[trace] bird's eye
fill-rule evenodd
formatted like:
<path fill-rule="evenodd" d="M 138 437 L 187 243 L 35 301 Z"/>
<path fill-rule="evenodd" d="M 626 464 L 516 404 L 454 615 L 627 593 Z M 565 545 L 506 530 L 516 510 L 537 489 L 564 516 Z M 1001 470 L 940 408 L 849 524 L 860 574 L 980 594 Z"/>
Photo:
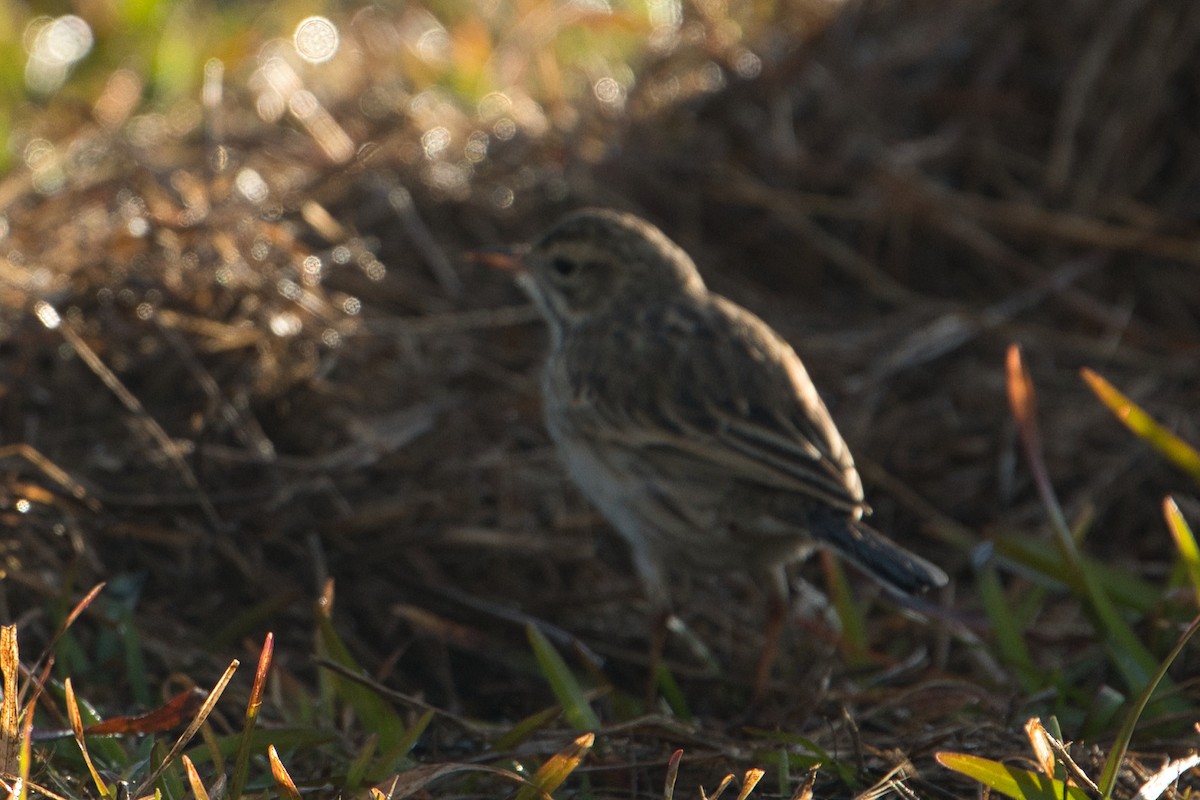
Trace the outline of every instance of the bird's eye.
<path fill-rule="evenodd" d="M 551 267 L 557 275 L 564 278 L 569 277 L 577 270 L 577 263 L 567 258 L 557 257 L 551 263 Z"/>

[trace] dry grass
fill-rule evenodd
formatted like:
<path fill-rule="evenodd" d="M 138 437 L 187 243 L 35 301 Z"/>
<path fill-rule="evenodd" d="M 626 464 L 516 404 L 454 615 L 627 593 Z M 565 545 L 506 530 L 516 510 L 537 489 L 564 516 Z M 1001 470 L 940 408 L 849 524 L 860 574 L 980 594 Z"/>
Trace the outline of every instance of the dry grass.
<path fill-rule="evenodd" d="M 16 168 L 0 184 L 0 424 L 2 477 L 6 614 L 31 642 L 48 639 L 58 610 L 100 579 L 128 585 L 130 594 L 81 622 L 75 688 L 121 709 L 136 687 L 100 655 L 120 608 L 131 609 L 153 686 L 176 670 L 214 679 L 232 655 L 252 655 L 265 630 L 275 631 L 281 683 L 313 686 L 311 603 L 335 580 L 334 624 L 355 657 L 386 684 L 483 727 L 437 717 L 415 754 L 432 763 L 472 759 L 492 733 L 553 702 L 522 630 L 532 620 L 599 686 L 606 731 L 583 770 L 594 796 L 659 796 L 667 755 L 684 747 L 682 786 L 715 786 L 727 770 L 775 765 L 756 796 L 788 795 L 811 760 L 826 760 L 816 796 L 839 796 L 900 775 L 923 797 L 975 791 L 932 764 L 934 750 L 968 750 L 999 757 L 1027 753 L 1021 725 L 1028 713 L 1054 713 L 1082 726 L 1088 697 L 1120 682 L 1104 660 L 1082 607 L 1006 557 L 1013 534 L 1039 534 L 1046 516 L 1022 461 L 1004 395 L 1004 348 L 1021 342 L 1038 388 L 1047 470 L 1089 554 L 1161 588 L 1175 556 L 1158 508 L 1173 491 L 1195 523 L 1194 486 L 1135 441 L 1088 391 L 1077 368 L 1097 369 L 1185 439 L 1200 442 L 1199 142 L 1200 6 L 1190 2 L 908 2 L 847 7 L 813 38 L 771 38 L 771 19 L 743 41 L 689 5 L 681 46 L 643 57 L 622 110 L 573 91 L 548 50 L 534 52 L 529 100 L 479 110 L 400 76 L 412 66 L 407 15 L 380 11 L 342 31 L 363 49 L 363 62 L 300 72 L 342 133 L 254 114 L 264 75 L 232 64 L 221 104 L 177 116 L 133 113 L 100 124 L 60 107 L 33 118 L 24 138 L 54 143 L 43 160 Z M 542 333 L 513 286 L 459 255 L 471 247 L 525 239 L 562 211 L 583 204 L 618 205 L 652 218 L 693 253 L 712 286 L 756 310 L 797 344 L 862 464 L 877 523 L 957 576 L 933 624 L 873 599 L 874 589 L 854 580 L 868 612 L 867 654 L 849 667 L 819 612 L 795 622 L 773 707 L 749 715 L 743 708 L 763 598 L 738 575 L 697 579 L 680 593 L 684 620 L 715 653 L 719 674 L 677 642 L 670 663 L 695 719 L 630 719 L 644 669 L 646 614 L 622 546 L 563 478 L 541 427 L 535 378 Z M 982 543 L 995 540 L 1003 595 L 1022 613 L 1046 691 L 1029 696 L 996 654 L 974 583 Z M 576 734 L 552 724 L 492 759 L 559 752 Z M 1161 653 L 1180 627 L 1170 605 L 1140 618 L 1138 631 Z M 1192 718 L 1185 713 L 1156 730 L 1142 747 L 1152 756 L 1184 747 Z M 1174 674 L 1192 709 L 1196 655 L 1185 653 Z M 513 59 L 527 39 L 498 39 L 491 64 Z M 329 761 L 300 756 L 292 774 L 330 771 Z M 450 144 L 428 156 L 421 142 L 439 128 Z M 64 319 L 48 328 L 44 302 Z"/>

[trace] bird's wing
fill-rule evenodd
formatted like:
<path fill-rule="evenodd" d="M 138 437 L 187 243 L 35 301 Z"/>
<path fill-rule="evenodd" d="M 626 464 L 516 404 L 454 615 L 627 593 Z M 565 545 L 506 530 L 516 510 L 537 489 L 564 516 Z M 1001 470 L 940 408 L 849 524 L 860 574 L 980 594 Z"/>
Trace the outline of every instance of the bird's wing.
<path fill-rule="evenodd" d="M 658 318 L 633 320 L 626 326 L 609 326 L 616 338 L 602 347 L 626 355 L 618 371 L 595 369 L 586 355 L 574 360 L 572 380 L 576 401 L 587 406 L 586 413 L 572 415 L 590 441 L 638 453 L 643 468 L 674 478 L 684 473 L 775 487 L 806 494 L 828 505 L 856 515 L 863 509 L 862 487 L 847 448 L 794 351 L 760 319 L 714 295 L 705 305 L 674 305 L 653 311 Z M 632 336 L 632 330 L 655 330 L 655 336 Z"/>

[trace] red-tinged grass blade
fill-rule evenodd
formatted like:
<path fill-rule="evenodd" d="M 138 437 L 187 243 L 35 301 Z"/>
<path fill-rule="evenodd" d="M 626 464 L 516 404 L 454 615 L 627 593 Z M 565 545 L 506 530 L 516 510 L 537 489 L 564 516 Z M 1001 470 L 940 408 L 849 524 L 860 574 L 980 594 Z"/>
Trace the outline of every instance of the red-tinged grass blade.
<path fill-rule="evenodd" d="M 53 663 L 55 649 L 60 639 L 105 587 L 105 583 L 101 582 L 95 585 L 71 610 L 55 632 L 39 659 L 29 671 L 34 674 L 41 667 L 43 674 L 38 683 L 39 687 L 44 684 Z"/>
<path fill-rule="evenodd" d="M 78 704 L 71 679 L 66 677 L 64 684 L 66 708 L 70 725 L 87 768 L 97 789 L 102 797 L 107 798 L 111 796 L 111 791 L 99 774 L 92 761 L 84 736 L 84 730 Z"/>
<path fill-rule="evenodd" d="M 254 680 L 244 717 L 244 723 L 235 759 L 229 794 L 230 800 L 239 800 L 246 781 L 250 757 L 250 745 L 261 707 L 272 660 L 274 640 L 272 632 L 267 632 L 256 668 Z"/>
<path fill-rule="evenodd" d="M 594 743 L 594 733 L 588 733 L 579 737 L 568 746 L 545 762 L 537 771 L 527 784 L 517 792 L 516 800 L 534 800 L 551 795 L 570 775 L 579 765 Z"/>
<path fill-rule="evenodd" d="M 185 753 L 181 758 L 192 793 L 196 800 L 209 800 L 209 795 L 201 780 L 199 775 L 191 759 Z"/>
<path fill-rule="evenodd" d="M 1043 774 L 1003 764 L 996 761 L 966 754 L 947 752 L 938 752 L 935 757 L 942 766 L 971 778 L 995 791 L 1017 800 L 1090 800 L 1085 791 Z"/>
<path fill-rule="evenodd" d="M 1118 734 L 1115 738 L 1113 746 L 1106 760 L 1099 783 L 1102 796 L 1105 800 L 1112 797 L 1121 763 L 1123 761 L 1137 724 L 1158 685 L 1164 681 L 1168 669 L 1200 627 L 1200 614 L 1192 621 L 1171 651 L 1158 667 L 1152 679 L 1144 688 L 1126 717 Z"/>
<path fill-rule="evenodd" d="M 2 675 L 3 697 L 0 701 L 0 773 L 14 775 L 18 773 L 21 744 L 18 677 L 19 657 L 16 626 L 12 625 L 0 626 L 0 677 Z"/>
<path fill-rule="evenodd" d="M 139 797 L 158 780 L 200 728 L 206 720 L 219 699 L 240 663 L 235 659 L 230 664 L 216 684 L 195 717 L 166 754 L 159 765 L 146 780 L 142 782 L 134 796 Z"/>
<path fill-rule="evenodd" d="M 737 800 L 746 800 L 761 780 L 765 773 L 763 770 L 755 768 L 747 771 L 745 774 L 741 790 L 738 795 Z"/>
<path fill-rule="evenodd" d="M 287 800 L 302 800 L 300 793 L 278 756 L 275 748 L 272 744 L 268 749 L 268 757 L 273 778 L 281 796 Z"/>
<path fill-rule="evenodd" d="M 671 756 L 668 762 L 663 795 L 664 800 L 673 800 L 675 788 L 678 776 L 679 767 L 682 759 L 683 753 L 683 749 L 677 749 Z"/>
<path fill-rule="evenodd" d="M 565 662 L 547 638 L 534 625 L 526 625 L 526 632 L 536 659 L 543 674 L 556 698 L 562 706 L 564 718 L 577 730 L 597 731 L 600 727 L 600 722 L 587 700 L 584 692 Z"/>
<path fill-rule="evenodd" d="M 85 735 L 110 735 L 133 736 L 162 732 L 180 727 L 202 707 L 205 697 L 204 692 L 196 688 L 192 688 L 179 693 L 170 699 L 167 703 L 144 714 L 112 717 L 88 726 L 84 731 Z"/>
<path fill-rule="evenodd" d="M 1041 435 L 1038 428 L 1036 412 L 1036 397 L 1032 380 L 1021 359 L 1020 348 L 1011 344 L 1007 354 L 1007 382 L 1010 405 L 1034 480 L 1050 520 L 1055 539 L 1067 570 L 1066 576 L 1076 595 L 1088 603 L 1096 626 L 1105 639 L 1110 660 L 1121 674 L 1131 692 L 1140 692 L 1147 684 L 1156 667 L 1156 661 L 1116 610 L 1096 574 L 1086 568 L 1056 496 L 1042 457 Z"/>
<path fill-rule="evenodd" d="M 1081 370 L 1082 377 L 1097 396 L 1112 412 L 1115 416 L 1135 434 L 1149 444 L 1175 466 L 1187 473 L 1195 482 L 1200 483 L 1200 451 L 1162 426 L 1135 403 L 1101 376 L 1092 370 L 1085 368 Z"/>
<path fill-rule="evenodd" d="M 1060 548 L 1070 560 L 1077 561 L 1077 556 L 1069 526 L 1058 502 L 1042 457 L 1042 441 L 1037 418 L 1036 395 L 1031 376 L 1023 363 L 1019 347 L 1014 344 L 1008 348 L 1006 360 L 1007 388 L 1010 406 L 1035 484 L 1053 524 L 1052 527 L 1058 539 Z"/>
<path fill-rule="evenodd" d="M 1169 496 L 1164 499 L 1163 505 L 1165 517 L 1193 592 L 1194 602 L 1200 605 L 1200 552 L 1194 535 L 1173 498 Z"/>

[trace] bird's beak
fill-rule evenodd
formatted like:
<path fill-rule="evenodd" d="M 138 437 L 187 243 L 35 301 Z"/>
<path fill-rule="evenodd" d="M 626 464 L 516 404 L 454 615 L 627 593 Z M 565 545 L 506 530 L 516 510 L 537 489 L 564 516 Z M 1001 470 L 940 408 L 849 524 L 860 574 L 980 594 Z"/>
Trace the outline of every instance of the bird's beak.
<path fill-rule="evenodd" d="M 519 273 L 524 271 L 523 258 L 529 250 L 529 245 L 510 245 L 476 249 L 465 252 L 464 256 L 469 261 L 482 264 L 490 268 Z"/>

